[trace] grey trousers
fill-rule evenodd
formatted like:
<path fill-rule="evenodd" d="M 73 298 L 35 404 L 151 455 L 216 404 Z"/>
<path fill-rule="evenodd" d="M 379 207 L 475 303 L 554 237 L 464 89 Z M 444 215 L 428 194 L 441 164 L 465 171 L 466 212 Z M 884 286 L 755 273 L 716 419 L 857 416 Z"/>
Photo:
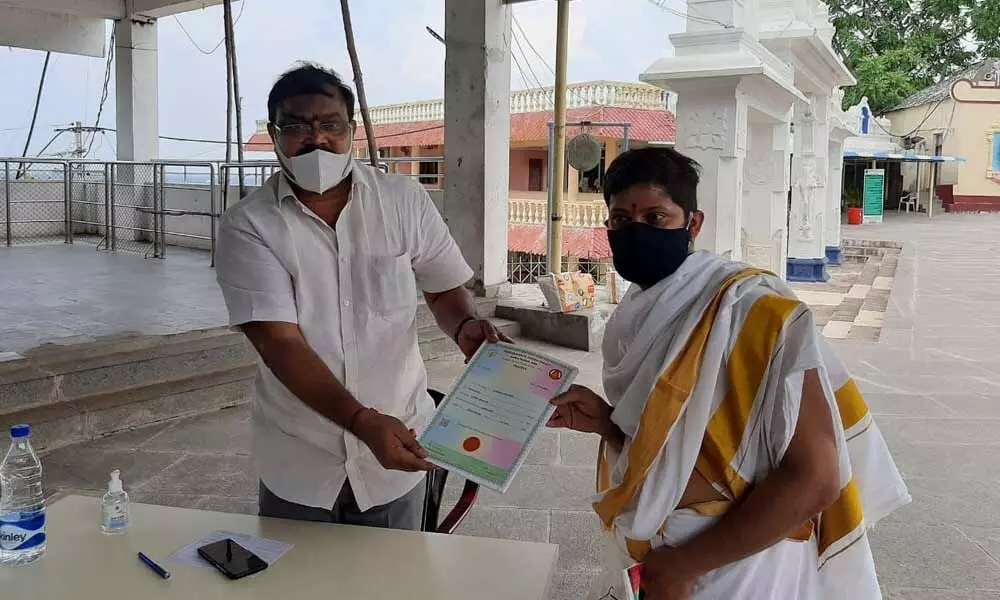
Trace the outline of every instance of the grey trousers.
<path fill-rule="evenodd" d="M 329 509 L 301 505 L 282 499 L 269 490 L 261 480 L 259 488 L 259 516 L 268 517 L 343 524 L 418 531 L 421 527 L 426 489 L 423 481 L 411 491 L 402 497 L 385 505 L 373 507 L 363 512 L 359 509 L 349 482 L 345 481 L 344 485 L 334 505 Z"/>

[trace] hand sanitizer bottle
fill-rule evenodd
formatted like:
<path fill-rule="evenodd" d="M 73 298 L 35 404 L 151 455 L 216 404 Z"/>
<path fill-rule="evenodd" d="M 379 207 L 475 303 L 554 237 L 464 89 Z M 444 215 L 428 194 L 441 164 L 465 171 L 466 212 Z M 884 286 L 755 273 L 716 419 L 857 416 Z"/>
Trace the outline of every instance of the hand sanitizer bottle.
<path fill-rule="evenodd" d="M 102 499 L 102 531 L 107 534 L 115 534 L 124 533 L 129 523 L 129 501 L 127 493 L 123 491 L 123 485 L 120 479 L 120 471 L 116 469 L 111 472 L 107 492 Z"/>

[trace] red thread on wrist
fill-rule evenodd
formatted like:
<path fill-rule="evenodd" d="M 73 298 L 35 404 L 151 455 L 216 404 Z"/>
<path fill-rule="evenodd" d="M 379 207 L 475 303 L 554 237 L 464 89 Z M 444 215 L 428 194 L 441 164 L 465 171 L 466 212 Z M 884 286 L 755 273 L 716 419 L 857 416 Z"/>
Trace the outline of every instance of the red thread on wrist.
<path fill-rule="evenodd" d="M 354 429 L 357 421 L 359 417 L 363 414 L 367 412 L 372 412 L 378 414 L 378 411 L 369 407 L 361 406 L 352 415 L 348 422 L 347 430 L 354 435 Z"/>
<path fill-rule="evenodd" d="M 461 333 L 465 325 L 472 321 L 479 319 L 475 316 L 468 316 L 462 320 L 456 329 L 452 339 L 458 344 Z"/>

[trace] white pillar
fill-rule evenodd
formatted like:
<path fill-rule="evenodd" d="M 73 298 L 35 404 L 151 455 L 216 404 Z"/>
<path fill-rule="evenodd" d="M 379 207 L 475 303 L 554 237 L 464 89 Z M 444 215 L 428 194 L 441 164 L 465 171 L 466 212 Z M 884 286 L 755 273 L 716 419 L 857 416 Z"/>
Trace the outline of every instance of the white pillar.
<path fill-rule="evenodd" d="M 827 208 L 826 183 L 829 172 L 827 157 L 829 141 L 829 98 L 825 96 L 809 96 L 809 102 L 796 103 L 795 116 L 794 148 L 791 184 L 792 194 L 787 271 L 787 279 L 794 281 L 826 281 L 829 277 L 826 269 L 824 219 Z"/>
<path fill-rule="evenodd" d="M 509 122 L 511 8 L 495 1 L 445 0 L 446 55 L 445 68 L 445 157 L 444 218 L 474 272 L 473 289 L 477 294 L 493 296 L 507 292 L 507 232 L 509 181 Z"/>
<path fill-rule="evenodd" d="M 784 278 L 787 256 L 788 187 L 790 171 L 791 133 L 788 121 L 776 123 L 770 122 L 752 122 L 750 126 L 748 156 L 745 164 L 742 245 L 743 249 L 743 260 L 749 264 L 769 270 Z"/>
<path fill-rule="evenodd" d="M 831 137 L 828 156 L 829 172 L 827 191 L 827 212 L 825 220 L 826 227 L 825 244 L 825 254 L 829 264 L 838 265 L 842 264 L 842 241 L 841 232 L 842 216 L 841 212 L 842 202 L 843 176 L 843 138 L 835 139 Z"/>
<path fill-rule="evenodd" d="M 680 84 L 675 86 L 678 92 L 676 150 L 697 161 L 703 167 L 698 193 L 699 208 L 705 213 L 705 224 L 696 242 L 696 248 L 713 251 L 724 257 L 740 261 L 742 257 L 741 233 L 744 163 L 747 130 L 747 107 L 742 94 L 737 88 L 738 80 L 707 80 L 694 85 Z"/>
<path fill-rule="evenodd" d="M 155 19 L 134 15 L 115 22 L 115 59 L 117 156 L 118 160 L 146 161 L 158 157 L 158 120 L 157 27 Z"/>

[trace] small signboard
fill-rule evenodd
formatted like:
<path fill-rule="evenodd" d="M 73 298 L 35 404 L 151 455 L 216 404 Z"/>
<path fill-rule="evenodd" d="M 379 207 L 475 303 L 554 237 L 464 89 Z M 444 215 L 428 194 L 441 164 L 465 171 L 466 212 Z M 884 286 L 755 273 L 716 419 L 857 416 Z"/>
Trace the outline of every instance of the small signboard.
<path fill-rule="evenodd" d="M 866 169 L 864 173 L 863 200 L 863 221 L 865 224 L 870 223 L 881 223 L 883 220 L 883 214 L 885 190 L 885 169 Z"/>

